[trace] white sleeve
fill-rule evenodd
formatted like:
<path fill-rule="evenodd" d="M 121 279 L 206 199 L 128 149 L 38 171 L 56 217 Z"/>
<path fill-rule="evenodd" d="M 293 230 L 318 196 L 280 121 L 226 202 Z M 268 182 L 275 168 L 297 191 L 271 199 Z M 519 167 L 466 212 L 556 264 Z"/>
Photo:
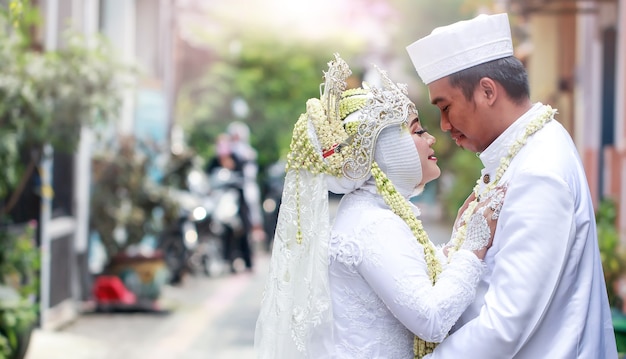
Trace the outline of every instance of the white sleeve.
<path fill-rule="evenodd" d="M 470 349 L 473 357 L 484 359 L 513 358 L 529 338 L 542 319 L 542 315 L 550 304 L 553 293 L 565 264 L 574 226 L 574 209 L 573 197 L 566 183 L 554 176 L 520 173 L 509 185 L 498 222 L 492 250 L 497 249 L 494 259 L 489 288 L 485 295 L 485 302 L 478 316 L 457 330 L 438 346 L 431 359 L 465 357 Z"/>
<path fill-rule="evenodd" d="M 364 256 L 358 268 L 359 272 L 395 316 L 413 333 L 426 341 L 439 342 L 445 338 L 452 326 L 470 303 L 474 300 L 476 286 L 483 271 L 483 264 L 473 253 L 463 250 L 455 254 L 450 263 L 439 276 L 437 283 L 433 286 L 428 275 L 423 248 L 414 237 L 406 224 L 398 219 L 384 219 L 371 226 L 360 234 L 368 254 Z"/>

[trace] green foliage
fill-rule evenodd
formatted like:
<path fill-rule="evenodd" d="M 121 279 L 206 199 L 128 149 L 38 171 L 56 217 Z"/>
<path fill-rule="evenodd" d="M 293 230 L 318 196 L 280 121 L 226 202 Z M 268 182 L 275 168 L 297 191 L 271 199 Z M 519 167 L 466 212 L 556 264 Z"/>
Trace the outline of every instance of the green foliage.
<path fill-rule="evenodd" d="M 1 273 L 0 283 L 7 284 L 12 284 L 20 293 L 24 297 L 37 293 L 38 288 L 37 271 L 39 268 L 39 252 L 34 242 L 36 225 L 34 221 L 23 228 L 15 229 L 4 227 L 0 229 L 0 275 Z M 10 279 L 15 279 L 15 283 L 9 283 Z"/>
<path fill-rule="evenodd" d="M 236 55 L 224 55 L 211 66 L 204 77 L 186 87 L 180 97 L 179 116 L 188 135 L 190 146 L 205 159 L 212 157 L 214 140 L 233 120 L 239 120 L 232 111 L 232 102 L 236 99 L 244 100 L 250 110 L 244 120 L 251 128 L 250 143 L 259 151 L 259 165 L 263 167 L 277 160 L 287 153 L 293 127 L 299 115 L 306 110 L 305 105 L 307 99 L 319 96 L 319 87 L 326 64 L 332 57 L 332 51 L 323 51 L 314 46 L 283 44 L 274 39 L 255 39 L 243 44 L 240 53 Z"/>
<path fill-rule="evenodd" d="M 15 32 L 24 46 L 28 46 L 32 44 L 33 40 L 32 39 L 31 32 L 32 28 L 41 22 L 41 18 L 38 9 L 32 5 L 30 0 L 10 0 L 9 3 L 8 9 L 4 9 L 0 10 L 0 14 L 4 17 L 15 30 Z"/>
<path fill-rule="evenodd" d="M 482 164 L 475 154 L 469 151 L 458 150 L 451 153 L 451 155 L 445 160 L 447 169 L 446 175 L 450 177 L 450 182 L 445 183 L 443 190 L 442 197 L 444 213 L 447 219 L 452 220 L 456 218 L 457 212 L 471 192 L 480 174 L 480 168 L 482 168 Z"/>
<path fill-rule="evenodd" d="M 11 227 L 4 225 L 0 230 L 0 358 L 11 358 L 19 348 L 21 339 L 35 322 L 37 315 L 37 305 L 35 301 L 39 286 L 38 273 L 40 265 L 40 258 L 39 251 L 34 242 L 36 225 L 33 221 L 24 227 Z"/>
<path fill-rule="evenodd" d="M 57 150 L 71 152 L 75 149 L 79 138 L 79 131 L 82 126 L 93 126 L 112 115 L 119 109 L 121 101 L 121 75 L 130 74 L 130 69 L 113 60 L 111 48 L 102 37 L 86 38 L 78 34 L 69 32 L 65 34 L 66 46 L 54 51 L 39 51 L 37 45 L 32 42 L 31 31 L 37 18 L 35 8 L 30 8 L 27 1 L 11 1 L 11 13 L 0 16 L 0 166 L 3 170 L 0 180 L 0 197 L 5 197 L 24 175 L 24 154 L 30 155 L 26 160 L 38 163 L 44 145 L 48 144 Z M 6 22 L 11 22 L 13 26 L 7 26 Z"/>
<path fill-rule="evenodd" d="M 626 249 L 622 243 L 620 243 L 619 234 L 617 228 L 617 207 L 615 201 L 609 198 L 603 198 L 596 211 L 596 221 L 598 241 L 605 279 L 610 304 L 614 306 L 620 306 L 622 300 L 617 294 L 615 286 L 616 282 L 626 274 Z"/>
<path fill-rule="evenodd" d="M 37 316 L 36 306 L 31 299 L 26 299 L 15 295 L 13 289 L 0 284 L 0 359 L 10 358 L 14 358 L 20 350 L 20 346 L 25 344 L 21 342 L 31 329 L 36 320 Z"/>

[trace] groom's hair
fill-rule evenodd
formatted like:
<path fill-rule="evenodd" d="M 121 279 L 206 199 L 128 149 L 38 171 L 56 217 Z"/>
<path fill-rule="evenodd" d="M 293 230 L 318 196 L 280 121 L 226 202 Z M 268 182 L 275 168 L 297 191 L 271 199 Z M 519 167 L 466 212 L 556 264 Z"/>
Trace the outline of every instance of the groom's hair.
<path fill-rule="evenodd" d="M 452 87 L 460 88 L 467 100 L 472 102 L 474 91 L 481 78 L 487 77 L 501 84 L 505 90 L 509 98 L 515 102 L 520 103 L 528 99 L 530 95 L 527 72 L 520 60 L 512 56 L 507 57 L 483 63 L 449 75 L 449 82 Z"/>

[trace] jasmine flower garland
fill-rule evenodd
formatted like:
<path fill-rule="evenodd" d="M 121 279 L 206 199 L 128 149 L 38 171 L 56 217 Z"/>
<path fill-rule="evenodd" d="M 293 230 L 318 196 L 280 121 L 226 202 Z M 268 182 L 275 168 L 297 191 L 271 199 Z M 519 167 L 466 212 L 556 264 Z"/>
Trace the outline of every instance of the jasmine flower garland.
<path fill-rule="evenodd" d="M 339 113 L 339 118 L 342 120 L 346 118 L 349 115 L 361 109 L 366 105 L 367 99 L 365 96 L 368 92 L 368 90 L 361 88 L 356 88 L 344 91 L 341 96 L 340 106 Z"/>
<path fill-rule="evenodd" d="M 309 99 L 307 102 L 307 112 L 301 115 L 294 128 L 287 164 L 287 169 L 303 169 L 309 171 L 314 174 L 319 174 L 323 173 L 341 177 L 341 168 L 344 158 L 339 152 L 325 159 L 322 156 L 323 151 L 331 148 L 335 145 L 344 142 L 349 136 L 343 127 L 341 121 L 328 121 L 321 101 L 317 99 Z M 319 143 L 312 143 L 308 134 L 312 130 L 316 132 Z"/>
<path fill-rule="evenodd" d="M 309 99 L 306 104 L 307 112 L 301 115 L 295 125 L 287 161 L 287 170 L 295 170 L 299 179 L 299 170 L 306 170 L 313 174 L 327 174 L 338 177 L 342 175 L 342 166 L 346 156 L 350 154 L 349 148 L 350 144 L 343 144 L 346 151 L 336 152 L 331 156 L 323 158 L 322 153 L 336 145 L 344 142 L 351 135 L 355 135 L 358 123 L 349 123 L 344 127 L 341 121 L 328 121 L 322 102 L 318 99 Z M 359 102 L 354 105 L 344 107 L 354 112 L 364 106 L 365 102 Z M 319 143 L 312 143 L 309 134 L 312 130 L 316 132 Z M 301 243 L 300 217 L 298 220 L 297 242 Z M 295 195 L 299 197 L 299 187 Z M 298 207 L 301 202 L 296 200 Z"/>
<path fill-rule="evenodd" d="M 460 249 L 465 240 L 467 232 L 467 225 L 471 216 L 474 212 L 479 203 L 480 199 L 492 192 L 508 168 L 511 161 L 525 145 L 529 137 L 545 126 L 549 121 L 553 120 L 556 112 L 551 106 L 545 105 L 542 113 L 535 118 L 527 125 L 523 134 L 509 147 L 508 154 L 500 159 L 500 164 L 496 172 L 496 178 L 487 185 L 480 194 L 479 191 L 481 178 L 477 178 L 477 183 L 473 189 L 473 193 L 476 199 L 469 204 L 461 218 L 462 225 L 455 231 L 455 234 L 451 241 L 452 245 L 449 256 Z"/>
<path fill-rule="evenodd" d="M 438 276 L 442 269 L 441 264 L 436 257 L 436 250 L 423 227 L 422 222 L 416 218 L 408 202 L 397 190 L 385 174 L 375 162 L 373 162 L 371 171 L 376 183 L 377 189 L 385 201 L 392 211 L 406 222 L 417 240 L 422 246 L 424 251 L 425 261 L 427 265 L 428 273 L 432 283 L 435 284 Z M 415 358 L 421 358 L 432 352 L 437 345 L 437 343 L 428 342 L 416 336 L 414 337 L 414 350 Z"/>
<path fill-rule="evenodd" d="M 436 250 L 425 231 L 421 221 L 417 219 L 407 200 L 399 193 L 383 171 L 380 168 L 376 162 L 372 162 L 372 174 L 376 182 L 376 186 L 379 193 L 393 212 L 405 221 L 420 245 L 424 248 L 424 252 L 430 279 L 434 285 L 438 275 L 441 271 L 441 265 L 436 257 Z"/>

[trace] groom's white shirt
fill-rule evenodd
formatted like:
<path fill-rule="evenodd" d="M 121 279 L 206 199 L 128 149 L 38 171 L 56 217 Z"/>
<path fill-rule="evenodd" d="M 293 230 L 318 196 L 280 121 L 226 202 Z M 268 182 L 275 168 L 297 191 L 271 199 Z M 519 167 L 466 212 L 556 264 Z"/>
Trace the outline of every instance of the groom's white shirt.
<path fill-rule="evenodd" d="M 453 332 L 428 358 L 535 359 L 539 358 L 560 359 L 617 359 L 615 340 L 599 254 L 593 207 L 583 167 L 570 136 L 558 122 L 550 121 L 545 127 L 532 136 L 511 163 L 500 183 L 509 183 L 492 247 L 486 255 L 487 272 L 479 284 L 476 298 L 457 323 Z M 501 158 L 506 156 L 510 145 L 524 132 L 526 125 L 544 109 L 543 104 L 536 104 L 499 137 L 479 156 L 484 166 L 481 176 L 488 173 L 493 180 Z"/>

